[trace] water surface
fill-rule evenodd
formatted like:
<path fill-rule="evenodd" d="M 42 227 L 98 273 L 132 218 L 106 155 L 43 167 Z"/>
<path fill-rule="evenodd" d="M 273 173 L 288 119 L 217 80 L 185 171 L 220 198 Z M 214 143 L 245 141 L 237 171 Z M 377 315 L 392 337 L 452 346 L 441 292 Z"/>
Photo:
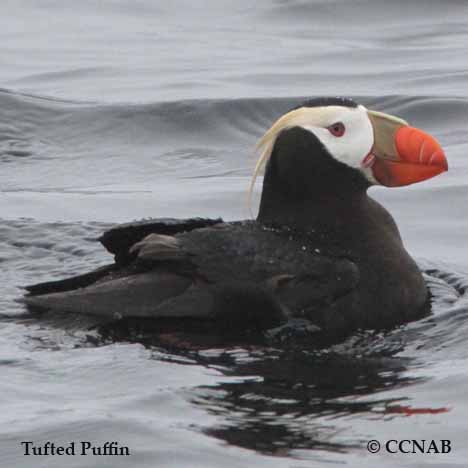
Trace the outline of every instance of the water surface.
<path fill-rule="evenodd" d="M 468 252 L 466 248 L 468 179 L 468 91 L 466 51 L 468 40 L 468 5 L 461 1 L 345 1 L 341 0 L 232 2 L 207 0 L 202 2 L 92 1 L 7 1 L 0 22 L 1 55 L 0 102 L 0 260 L 1 264 L 0 335 L 1 394 L 0 455 L 1 466 L 152 467 L 308 467 L 339 466 L 381 467 L 465 466 L 468 421 L 467 324 Z M 436 136 L 446 151 L 451 171 L 433 180 L 403 189 L 372 189 L 372 194 L 392 212 L 403 234 L 405 244 L 425 272 L 434 297 L 433 315 L 387 334 L 361 333 L 330 349 L 319 351 L 247 345 L 184 352 L 130 342 L 101 343 L 95 331 L 55 326 L 30 318 L 15 300 L 22 294 L 18 286 L 86 271 L 111 260 L 94 239 L 111 224 L 146 217 L 221 216 L 227 220 L 249 217 L 245 196 L 255 159 L 252 149 L 259 135 L 281 114 L 304 99 L 316 95 L 347 95 L 370 107 L 400 116 Z M 131 449 L 132 457 L 24 457 L 19 443 L 23 440 L 66 442 L 75 440 L 118 441 Z M 365 447 L 370 438 L 382 441 L 394 438 L 451 439 L 453 451 L 445 455 L 369 455 Z"/>

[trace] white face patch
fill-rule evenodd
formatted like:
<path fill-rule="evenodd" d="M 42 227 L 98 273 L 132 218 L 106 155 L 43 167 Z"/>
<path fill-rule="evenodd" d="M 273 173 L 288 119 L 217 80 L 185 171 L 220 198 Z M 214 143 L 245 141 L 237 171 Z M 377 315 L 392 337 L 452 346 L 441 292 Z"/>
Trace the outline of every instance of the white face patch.
<path fill-rule="evenodd" d="M 366 156 L 370 153 L 374 143 L 374 131 L 367 110 L 364 106 L 360 105 L 355 108 L 340 106 L 308 107 L 302 107 L 289 112 L 278 119 L 262 137 L 255 148 L 262 153 L 257 162 L 251 182 L 248 197 L 250 202 L 256 178 L 270 157 L 277 137 L 283 130 L 294 127 L 300 127 L 314 134 L 323 144 L 331 156 L 337 160 L 351 167 L 361 171 L 366 178 L 373 184 L 378 183 L 374 177 L 370 166 L 364 163 Z M 344 124 L 344 133 L 340 136 L 333 135 L 327 128 L 337 123 Z"/>
<path fill-rule="evenodd" d="M 313 133 L 322 143 L 333 158 L 353 168 L 360 170 L 370 182 L 375 183 L 371 168 L 363 166 L 363 161 L 370 152 L 374 143 L 374 134 L 372 124 L 368 116 L 367 110 L 364 106 L 360 105 L 356 108 L 336 106 L 330 106 L 322 108 L 317 120 L 311 124 L 301 125 L 301 127 Z M 339 122 L 342 123 L 345 129 L 342 136 L 335 136 L 327 128 Z"/>

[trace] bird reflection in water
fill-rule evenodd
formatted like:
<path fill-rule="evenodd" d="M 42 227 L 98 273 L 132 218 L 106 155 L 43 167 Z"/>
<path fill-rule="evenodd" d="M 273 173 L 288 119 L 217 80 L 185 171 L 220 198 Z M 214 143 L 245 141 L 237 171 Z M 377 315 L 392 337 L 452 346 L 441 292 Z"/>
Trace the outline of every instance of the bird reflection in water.
<path fill-rule="evenodd" d="M 350 354 L 340 345 L 341 349 L 312 350 L 247 347 L 185 354 L 195 364 L 217 369 L 228 380 L 221 380 L 216 386 L 202 386 L 190 391 L 190 401 L 220 419 L 219 423 L 211 427 L 202 427 L 202 431 L 229 444 L 276 456 L 286 456 L 293 450 L 308 449 L 342 452 L 362 446 L 359 440 L 354 443 L 340 441 L 340 429 L 333 422 L 337 418 L 367 415 L 371 418 L 390 417 L 393 412 L 398 416 L 402 413 L 391 409 L 403 408 L 400 398 L 378 398 L 378 392 L 407 386 L 423 379 L 408 376 L 406 371 L 410 360 L 389 355 L 398 351 L 398 349 L 381 351 L 367 356 L 355 354 L 359 346 L 353 343 L 354 352 Z M 168 360 L 178 359 L 172 354 Z"/>

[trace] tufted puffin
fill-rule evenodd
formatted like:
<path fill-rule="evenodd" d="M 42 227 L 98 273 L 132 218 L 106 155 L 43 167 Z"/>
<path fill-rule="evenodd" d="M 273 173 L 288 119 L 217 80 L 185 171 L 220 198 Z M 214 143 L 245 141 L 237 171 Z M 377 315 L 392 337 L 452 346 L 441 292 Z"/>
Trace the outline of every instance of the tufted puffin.
<path fill-rule="evenodd" d="M 104 233 L 99 240 L 116 258 L 113 263 L 86 274 L 63 280 L 28 286 L 24 300 L 31 309 L 99 316 L 101 320 L 151 319 L 157 323 L 204 323 L 208 329 L 240 332 L 278 327 L 290 320 L 306 320 L 325 336 L 343 337 L 358 329 L 385 329 L 419 317 L 427 311 L 428 293 L 422 274 L 404 247 L 396 224 L 385 208 L 368 196 L 367 191 L 373 185 L 399 187 L 426 180 L 447 170 L 448 166 L 443 150 L 434 138 L 399 118 L 369 109 L 346 98 L 318 98 L 306 102 L 280 117 L 257 143 L 260 154 L 253 179 L 265 168 L 259 212 L 256 219 L 224 223 L 221 219 L 155 219 L 119 225 Z"/>

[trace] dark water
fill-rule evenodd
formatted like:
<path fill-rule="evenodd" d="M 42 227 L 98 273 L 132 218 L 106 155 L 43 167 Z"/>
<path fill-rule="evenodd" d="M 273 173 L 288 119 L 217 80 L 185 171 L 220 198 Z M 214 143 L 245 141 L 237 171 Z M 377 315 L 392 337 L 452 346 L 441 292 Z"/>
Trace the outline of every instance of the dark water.
<path fill-rule="evenodd" d="M 468 422 L 468 346 L 468 251 L 467 247 L 468 151 L 468 5 L 462 1 L 349 1 L 163 2 L 110 0 L 95 2 L 6 0 L 0 22 L 1 55 L 0 100 L 0 284 L 0 369 L 0 466 L 33 467 L 239 467 L 408 466 L 466 467 Z M 31 319 L 14 299 L 21 295 L 20 285 L 82 272 L 110 261 L 95 239 L 111 223 L 151 216 L 221 216 L 226 219 L 247 218 L 246 191 L 255 160 L 252 150 L 257 138 L 273 120 L 306 95 L 351 95 L 367 106 L 401 116 L 437 136 L 446 152 L 451 171 L 435 179 L 406 189 L 373 189 L 373 195 L 392 212 L 402 231 L 406 245 L 424 269 L 434 297 L 432 316 L 386 334 L 363 333 L 322 352 L 249 345 L 181 352 L 134 343 L 95 344 L 96 332 L 58 327 Z M 115 440 L 130 448 L 132 457 L 24 457 L 19 443 L 24 440 L 66 442 L 83 440 L 98 443 Z M 368 439 L 451 439 L 453 452 L 443 455 L 369 455 L 365 448 Z"/>

